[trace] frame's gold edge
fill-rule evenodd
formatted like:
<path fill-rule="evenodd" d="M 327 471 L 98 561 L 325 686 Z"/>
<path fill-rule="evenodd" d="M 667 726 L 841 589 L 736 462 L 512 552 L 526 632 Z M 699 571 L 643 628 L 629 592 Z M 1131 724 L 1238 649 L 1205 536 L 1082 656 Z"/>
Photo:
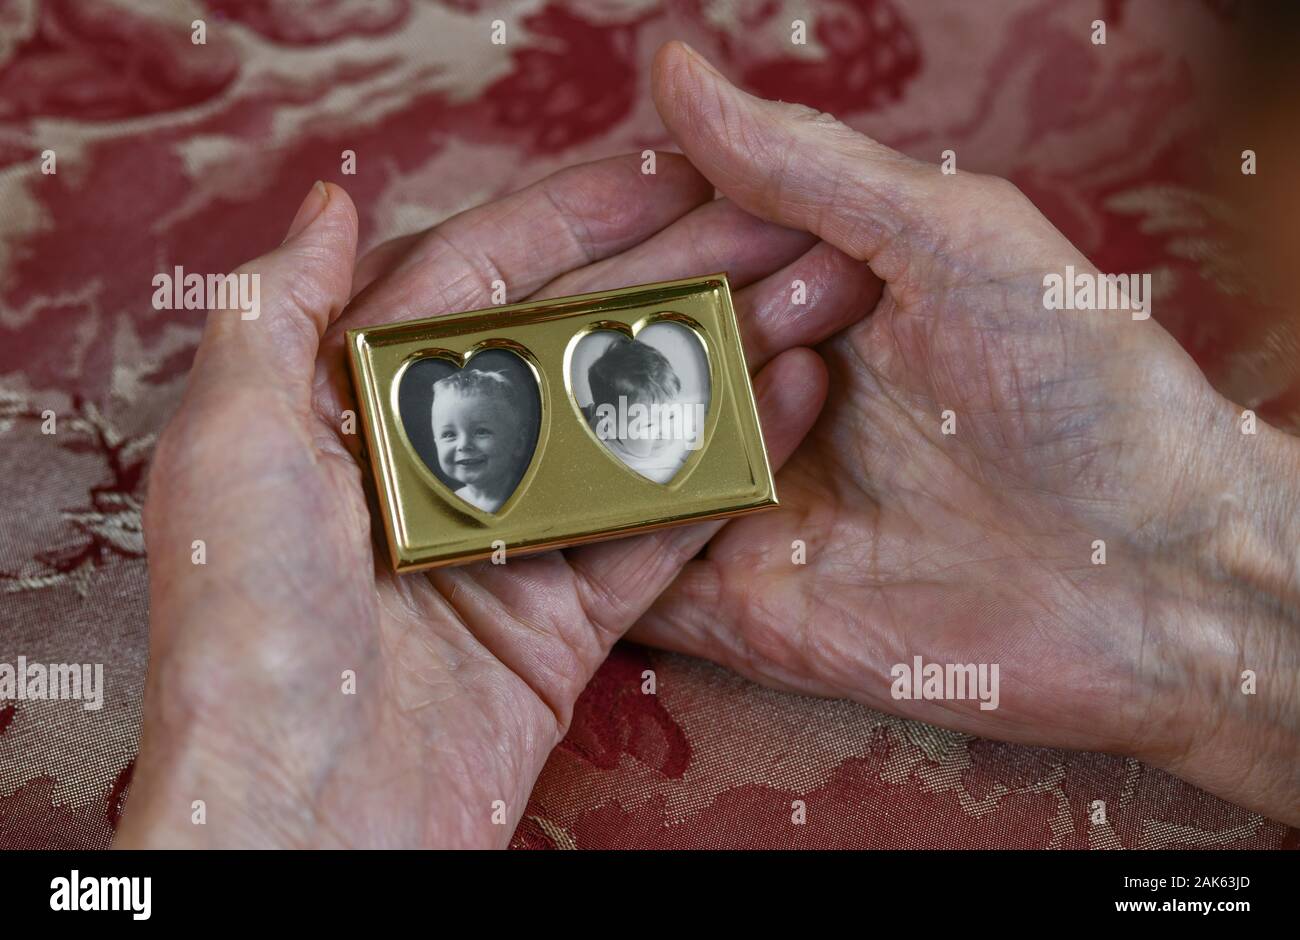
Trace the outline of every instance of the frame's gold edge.
<path fill-rule="evenodd" d="M 755 458 L 762 468 L 762 482 L 775 505 L 778 501 L 773 474 L 767 452 L 748 364 L 744 356 L 744 349 L 738 321 L 734 308 L 728 275 L 724 272 L 706 277 L 719 279 L 727 288 L 719 292 L 729 326 L 732 331 L 741 359 L 739 371 L 745 386 L 745 400 L 748 404 L 748 416 L 756 440 L 750 440 L 746 434 L 747 444 L 750 450 L 750 465 L 754 465 Z"/>
<path fill-rule="evenodd" d="M 629 537 L 686 524 L 693 524 L 732 518 L 777 508 L 779 504 L 772 493 L 756 496 L 753 502 L 726 510 L 710 511 L 658 523 L 631 525 L 617 529 L 604 530 L 596 533 L 553 540 L 540 541 L 513 548 L 507 545 L 507 558 L 512 554 L 523 557 L 600 541 Z M 403 560 L 395 570 L 401 574 L 486 560 L 493 556 L 495 550 L 489 549 L 482 552 L 470 554 L 455 554 L 444 557 L 413 557 Z"/>
<path fill-rule="evenodd" d="M 396 571 L 412 559 L 403 546 L 396 530 L 400 508 L 393 505 L 389 498 L 393 486 L 386 458 L 386 448 L 381 446 L 377 437 L 378 429 L 383 425 L 378 413 L 376 385 L 369 360 L 367 338 L 364 328 L 345 331 L 345 340 L 354 389 L 358 394 L 358 406 L 362 411 L 364 436 L 373 484 L 381 513 L 392 567 Z"/>
<path fill-rule="evenodd" d="M 396 442 L 390 439 L 379 376 L 388 374 L 377 363 L 390 347 L 421 341 L 434 320 L 443 337 L 451 337 L 508 328 L 531 314 L 530 323 L 545 324 L 577 314 L 613 319 L 626 310 L 669 304 L 682 297 L 713 295 L 715 335 L 697 325 L 692 328 L 701 338 L 709 363 L 711 394 L 715 399 L 709 424 L 715 428 L 728 410 L 736 423 L 735 453 L 749 469 L 749 484 L 729 494 L 730 498 L 654 522 L 619 522 L 597 531 L 527 537 L 506 548 L 510 553 L 522 556 L 686 524 L 733 517 L 779 506 L 771 465 L 768 459 L 752 382 L 726 271 L 548 300 L 492 307 L 450 315 L 348 330 L 346 336 L 351 377 L 363 419 L 364 439 L 393 571 L 403 573 L 488 559 L 494 551 L 441 550 L 426 542 L 408 543 L 407 519 L 398 490 L 400 475 Z M 567 348 L 562 366 L 566 397 L 572 399 Z M 540 365 L 531 363 L 544 399 L 547 375 Z M 545 450 L 540 435 L 535 462 Z M 734 394 L 736 411 L 723 403 Z M 466 352 L 450 350 L 462 359 Z M 448 331 L 448 323 L 461 326 Z M 653 320 L 652 313 L 639 318 Z"/>
<path fill-rule="evenodd" d="M 712 282 L 726 279 L 725 272 L 706 275 L 637 285 L 558 298 L 487 307 L 438 317 L 392 323 L 363 329 L 371 346 L 401 341 L 406 334 L 421 331 L 427 327 L 429 319 L 436 319 L 442 328 L 472 322 L 474 331 L 497 329 L 500 320 L 504 326 L 525 312 L 554 311 L 558 317 L 579 309 L 595 314 L 648 305 L 652 303 L 698 292 Z"/>

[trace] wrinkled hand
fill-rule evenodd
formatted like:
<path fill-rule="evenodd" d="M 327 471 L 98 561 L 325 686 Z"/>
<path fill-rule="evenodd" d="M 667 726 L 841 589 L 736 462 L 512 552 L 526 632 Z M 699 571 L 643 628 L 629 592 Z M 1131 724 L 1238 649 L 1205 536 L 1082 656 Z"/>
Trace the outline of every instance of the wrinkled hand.
<path fill-rule="evenodd" d="M 757 220 L 713 195 L 713 187 L 679 155 L 659 154 L 656 175 L 643 175 L 638 154 L 567 169 L 501 200 L 453 217 L 430 231 L 381 245 L 353 266 L 358 220 L 348 196 L 338 187 L 318 187 L 307 197 L 282 247 L 240 269 L 261 274 L 262 316 L 246 322 L 235 311 L 210 314 L 182 404 L 160 440 L 153 464 L 144 521 L 151 575 L 151 654 L 141 750 L 117 845 L 505 845 L 541 767 L 566 730 L 576 698 L 611 646 L 720 526 L 705 524 L 559 552 L 396 577 L 375 545 L 354 437 L 341 433 L 343 409 L 354 408 L 346 377 L 342 335 L 347 328 L 489 306 L 493 279 L 505 281 L 512 302 L 725 270 L 730 274 L 773 464 L 782 463 L 814 421 L 825 397 L 825 368 L 803 344 L 819 342 L 861 313 L 863 299 L 847 295 L 798 320 L 766 317 L 794 277 L 817 281 L 825 264 L 812 236 Z M 206 564 L 192 564 L 194 540 L 205 542 Z M 355 673 L 356 695 L 342 695 L 345 670 Z M 200 799 L 206 822 L 193 824 Z"/>
<path fill-rule="evenodd" d="M 807 313 L 774 294 L 768 318 L 809 316 L 869 294 L 871 315 L 818 348 L 830 370 L 829 401 L 817 425 L 776 478 L 783 511 L 731 521 L 633 630 L 633 639 L 712 658 L 768 685 L 840 697 L 971 733 L 1022 742 L 1132 754 L 1181 774 L 1199 785 L 1282 819 L 1300 822 L 1300 569 L 1297 562 L 1297 444 L 1276 430 L 1240 433 L 1241 411 L 1215 393 L 1179 345 L 1155 322 L 1120 312 L 1050 311 L 1044 306 L 1044 274 L 1096 270 L 1009 182 L 913 161 L 804 106 L 759 100 L 737 89 L 686 46 L 670 43 L 655 60 L 653 90 L 662 118 L 685 154 L 728 198 L 759 217 L 820 236 L 829 274 L 810 289 Z M 1000 706 L 982 711 L 976 702 L 895 700 L 890 669 L 918 655 L 926 662 L 1000 664 Z M 1257 694 L 1240 692 L 1246 669 L 1257 673 Z M 806 565 L 792 564 L 794 540 L 806 542 Z M 1093 564 L 1095 539 L 1106 542 L 1105 565 Z M 955 434 L 942 433 L 945 411 L 953 412 Z"/>

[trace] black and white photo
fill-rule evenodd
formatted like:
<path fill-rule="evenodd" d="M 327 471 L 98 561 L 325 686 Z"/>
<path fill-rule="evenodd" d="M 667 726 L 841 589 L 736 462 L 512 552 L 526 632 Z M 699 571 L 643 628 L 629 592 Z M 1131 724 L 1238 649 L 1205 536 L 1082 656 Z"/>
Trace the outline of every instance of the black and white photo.
<path fill-rule="evenodd" d="M 700 449 L 710 396 L 708 360 L 698 335 L 680 323 L 663 320 L 649 323 L 632 338 L 612 330 L 594 331 L 581 338 L 573 354 L 571 379 L 575 398 L 594 434 L 623 464 L 653 482 L 669 484 L 693 451 Z"/>
<path fill-rule="evenodd" d="M 403 375 L 399 391 L 401 419 L 413 447 L 430 470 L 463 501 L 486 513 L 496 513 L 516 490 L 534 454 L 540 425 L 540 400 L 534 376 L 518 355 L 505 349 L 488 349 L 477 354 L 461 369 L 446 359 L 433 357 L 414 362 Z"/>

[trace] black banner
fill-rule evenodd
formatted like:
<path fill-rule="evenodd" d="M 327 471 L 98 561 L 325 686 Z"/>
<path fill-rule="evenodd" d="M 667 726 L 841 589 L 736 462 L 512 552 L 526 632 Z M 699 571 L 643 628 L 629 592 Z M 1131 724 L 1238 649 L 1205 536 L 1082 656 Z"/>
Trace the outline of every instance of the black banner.
<path fill-rule="evenodd" d="M 334 928 L 423 919 L 435 930 L 473 916 L 486 925 L 551 922 L 560 910 L 566 923 L 628 923 L 664 931 L 690 910 L 692 928 L 714 921 L 731 929 L 748 920 L 770 928 L 773 915 L 830 923 L 848 916 L 865 931 L 885 923 L 946 924 L 992 927 L 1044 914 L 1061 926 L 1100 920 L 1149 924 L 1198 918 L 1204 923 L 1230 927 L 1259 914 L 1275 916 L 1295 912 L 1295 855 L 1285 852 L 811 852 L 561 853 L 535 852 L 237 852 L 5 853 L 1 889 L 7 926 L 38 920 L 82 928 L 192 925 L 207 927 L 279 924 Z"/>

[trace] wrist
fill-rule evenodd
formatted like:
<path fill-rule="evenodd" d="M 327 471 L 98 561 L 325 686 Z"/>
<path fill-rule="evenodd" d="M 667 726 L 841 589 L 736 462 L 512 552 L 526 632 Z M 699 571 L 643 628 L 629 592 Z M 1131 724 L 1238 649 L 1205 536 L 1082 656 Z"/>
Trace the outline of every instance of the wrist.
<path fill-rule="evenodd" d="M 1157 614 L 1168 626 L 1159 635 L 1177 638 L 1176 648 L 1165 651 L 1176 665 L 1164 687 L 1162 708 L 1169 720 L 1155 726 L 1170 732 L 1145 741 L 1137 756 L 1242 805 L 1293 824 L 1300 820 L 1300 581 L 1300 441 L 1260 423 L 1256 435 L 1240 433 L 1240 410 L 1225 403 L 1221 420 L 1223 447 L 1203 447 L 1205 462 L 1182 526 L 1182 535 L 1171 544 L 1153 579 L 1152 594 L 1162 598 Z"/>
<path fill-rule="evenodd" d="M 459 748 L 465 725 L 480 718 L 473 690 L 446 691 L 457 675 L 422 674 L 406 698 L 385 681 L 366 681 L 361 694 L 341 695 L 337 669 L 318 660 L 303 668 L 260 644 L 271 627 L 262 620 L 257 641 L 233 642 L 228 611 L 207 622 L 187 622 L 185 648 L 156 643 L 146 692 L 140 753 L 114 846 L 122 848 L 279 847 L 505 847 L 556 738 L 554 715 L 525 695 L 496 722 L 489 747 Z M 386 669 L 382 660 L 348 657 L 365 681 Z"/>
<path fill-rule="evenodd" d="M 243 719 L 264 707 L 244 695 L 231 695 L 225 705 L 186 689 L 182 678 L 155 663 L 146 694 L 141 742 L 128 797 L 113 846 L 119 848 L 208 848 L 231 847 L 296 848 L 324 847 L 317 809 L 322 792 L 332 774 L 327 749 L 307 751 L 272 727 L 249 727 Z"/>
<path fill-rule="evenodd" d="M 378 725 L 374 696 L 342 696 L 328 660 L 338 656 L 323 642 L 300 653 L 286 637 L 294 635 L 288 621 L 240 608 L 231 596 L 202 604 L 155 586 L 151 606 L 151 664 L 144 698 L 140 748 L 115 847 L 323 847 L 340 834 L 324 824 L 333 795 L 351 766 L 369 764 L 364 752 L 382 744 L 365 730 Z M 257 630 L 241 629 L 243 623 L 257 623 Z"/>

